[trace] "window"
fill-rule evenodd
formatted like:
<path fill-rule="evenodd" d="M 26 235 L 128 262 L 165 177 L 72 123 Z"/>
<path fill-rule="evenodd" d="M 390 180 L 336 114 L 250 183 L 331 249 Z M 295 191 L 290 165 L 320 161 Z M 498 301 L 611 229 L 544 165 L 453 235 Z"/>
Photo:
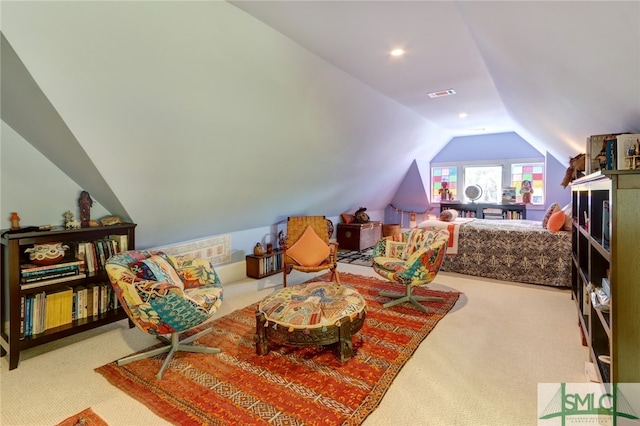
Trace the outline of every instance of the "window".
<path fill-rule="evenodd" d="M 545 171 L 544 162 L 537 158 L 517 158 L 519 159 L 479 161 L 463 161 L 451 163 L 431 164 L 431 195 L 430 199 L 432 203 L 440 203 L 442 183 L 447 181 L 452 200 L 467 201 L 463 191 L 467 186 L 475 184 L 482 188 L 483 193 L 478 202 L 497 203 L 502 202 L 502 193 L 504 187 L 516 187 L 516 202 L 522 202 L 522 195 L 520 191 L 523 181 L 527 180 L 531 182 L 533 190 L 530 207 L 544 208 L 545 199 Z"/>
<path fill-rule="evenodd" d="M 544 205 L 544 163 L 517 163 L 511 165 L 511 186 L 516 187 L 516 202 L 522 202 L 522 195 L 520 192 L 523 181 L 528 180 L 532 185 L 533 191 L 531 199 L 531 203 L 535 205 Z"/>
<path fill-rule="evenodd" d="M 482 194 L 480 198 L 475 201 L 479 202 L 494 203 L 501 202 L 502 192 L 502 166 L 469 166 L 464 168 L 464 187 L 466 188 L 471 185 L 478 185 L 482 190 Z M 463 193 L 464 198 L 460 197 L 464 201 L 474 201 L 467 199 Z"/>
<path fill-rule="evenodd" d="M 432 167 L 432 189 L 431 200 L 438 203 L 441 201 L 442 185 L 443 182 L 447 182 L 448 188 L 453 199 L 458 199 L 457 195 L 458 193 L 458 179 L 457 166 L 451 167 Z"/>

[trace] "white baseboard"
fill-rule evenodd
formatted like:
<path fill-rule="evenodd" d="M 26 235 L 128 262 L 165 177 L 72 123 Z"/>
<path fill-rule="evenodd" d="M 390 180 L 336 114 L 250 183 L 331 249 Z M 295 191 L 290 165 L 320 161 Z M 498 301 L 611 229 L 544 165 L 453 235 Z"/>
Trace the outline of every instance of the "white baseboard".
<path fill-rule="evenodd" d="M 246 279 L 246 261 L 241 261 L 218 266 L 215 266 L 215 270 L 218 275 L 220 279 L 221 283 L 226 284 L 241 280 L 242 279 Z"/>

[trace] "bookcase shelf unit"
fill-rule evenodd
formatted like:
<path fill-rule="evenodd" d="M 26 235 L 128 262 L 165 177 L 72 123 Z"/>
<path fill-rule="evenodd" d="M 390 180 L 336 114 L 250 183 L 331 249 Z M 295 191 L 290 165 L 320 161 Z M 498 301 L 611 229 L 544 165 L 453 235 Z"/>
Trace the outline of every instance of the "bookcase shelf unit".
<path fill-rule="evenodd" d="M 126 236 L 127 248 L 118 247 L 119 251 L 135 249 L 135 224 L 120 224 L 110 226 L 83 228 L 70 230 L 55 228 L 51 230 L 8 234 L 3 229 L 0 248 L 1 252 L 2 271 L 0 285 L 0 351 L 2 356 L 9 355 L 9 370 L 17 368 L 21 351 L 127 318 L 126 314 L 122 308 L 110 309 L 85 318 L 75 319 L 70 323 L 47 329 L 37 334 L 25 335 L 24 329 L 25 323 L 24 301 L 29 297 L 41 292 L 50 293 L 70 287 L 76 289 L 82 286 L 109 283 L 107 275 L 103 268 L 93 271 L 86 270 L 86 276 L 69 276 L 68 280 L 47 284 L 45 280 L 43 285 L 30 288 L 21 288 L 21 265 L 32 263 L 24 250 L 36 244 L 59 242 L 69 246 L 62 263 L 76 259 L 76 248 L 80 243 L 93 242 L 115 236 Z"/>
<path fill-rule="evenodd" d="M 604 383 L 640 383 L 640 358 L 637 353 L 640 346 L 640 310 L 637 305 L 640 300 L 640 251 L 637 246 L 640 241 L 640 170 L 601 170 L 573 182 L 571 186 L 572 198 L 572 294 L 577 306 L 579 322 L 589 350 L 590 361 L 594 364 L 598 380 Z M 599 289 L 607 289 L 607 279 L 609 289 L 609 306 L 604 308 L 596 295 Z"/>
<path fill-rule="evenodd" d="M 246 255 L 246 275 L 252 278 L 256 278 L 257 279 L 283 272 L 282 271 L 283 265 L 283 250 L 274 250 L 272 253 L 263 255 Z"/>
<path fill-rule="evenodd" d="M 448 209 L 452 209 L 458 211 L 460 217 L 471 217 L 483 219 L 526 219 L 526 204 L 518 203 L 509 204 L 491 203 L 481 203 L 449 202 L 441 201 L 440 206 L 440 212 Z"/>

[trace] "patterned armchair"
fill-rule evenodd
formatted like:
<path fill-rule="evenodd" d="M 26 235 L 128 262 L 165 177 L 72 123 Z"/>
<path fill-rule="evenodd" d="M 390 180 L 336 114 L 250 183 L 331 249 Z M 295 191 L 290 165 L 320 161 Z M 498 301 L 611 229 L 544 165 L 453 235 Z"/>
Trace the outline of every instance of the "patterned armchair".
<path fill-rule="evenodd" d="M 135 326 L 145 332 L 156 336 L 168 345 L 118 360 L 118 365 L 122 365 L 138 360 L 169 352 L 156 377 L 160 380 L 176 351 L 211 353 L 219 353 L 220 349 L 201 346 L 194 346 L 189 344 L 213 330 L 208 328 L 179 342 L 179 334 L 201 324 L 210 318 L 221 305 L 223 290 L 216 272 L 206 260 L 168 255 L 160 251 L 137 251 L 133 250 L 120 253 L 109 258 L 106 264 L 106 271 L 120 303 Z M 171 339 L 161 336 L 171 334 Z"/>
<path fill-rule="evenodd" d="M 373 257 L 373 269 L 380 275 L 389 280 L 406 286 L 405 294 L 382 291 L 378 295 L 395 299 L 382 306 L 386 308 L 406 302 L 410 302 L 419 309 L 426 313 L 428 309 L 418 302 L 425 301 L 445 302 L 442 298 L 416 296 L 412 294 L 413 287 L 427 284 L 434 280 L 443 262 L 449 238 L 449 233 L 446 229 L 436 230 L 425 230 L 416 228 L 393 237 L 388 237 L 381 240 L 374 246 Z"/>

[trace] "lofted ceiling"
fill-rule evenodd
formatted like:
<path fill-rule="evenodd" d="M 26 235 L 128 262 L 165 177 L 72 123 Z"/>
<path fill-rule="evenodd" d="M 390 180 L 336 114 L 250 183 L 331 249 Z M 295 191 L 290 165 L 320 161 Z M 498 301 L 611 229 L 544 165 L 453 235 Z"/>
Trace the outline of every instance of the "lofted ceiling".
<path fill-rule="evenodd" d="M 547 150 L 561 160 L 584 150 L 585 138 L 591 134 L 640 130 L 640 3 L 602 1 L 329 1 L 232 1 L 231 3 L 383 94 L 406 106 L 454 136 L 516 131 L 543 152 Z M 427 93 L 453 88 L 456 95 L 431 99 Z M 388 53 L 397 47 L 407 51 L 403 57 L 393 57 Z M 467 113 L 467 118 L 460 118 L 459 113 Z"/>
<path fill-rule="evenodd" d="M 553 1 L 469 2 L 439 1 L 300 1 L 32 2 L 0 1 L 2 32 L 2 121 L 78 185 L 64 191 L 88 190 L 107 211 L 138 222 L 137 240 L 142 248 L 222 233 L 270 227 L 294 214 L 324 214 L 331 217 L 364 206 L 382 212 L 398 191 L 408 170 L 416 163 L 421 180 L 428 179 L 428 162 L 455 136 L 515 132 L 542 153 L 548 152 L 561 162 L 584 150 L 587 135 L 640 130 L 640 2 Z M 39 190 L 29 174 L 29 163 L 21 161 L 10 180 L 16 188 L 3 186 L 3 198 L 13 210 L 41 210 L 50 216 L 35 223 L 56 223 L 61 214 L 37 207 L 37 197 L 23 197 Z M 3 151 L 23 160 L 19 144 L 3 143 Z M 453 88 L 455 95 L 431 99 L 426 93 Z M 406 49 L 404 57 L 389 57 L 392 47 Z M 4 164 L 19 164 L 3 155 Z"/>

